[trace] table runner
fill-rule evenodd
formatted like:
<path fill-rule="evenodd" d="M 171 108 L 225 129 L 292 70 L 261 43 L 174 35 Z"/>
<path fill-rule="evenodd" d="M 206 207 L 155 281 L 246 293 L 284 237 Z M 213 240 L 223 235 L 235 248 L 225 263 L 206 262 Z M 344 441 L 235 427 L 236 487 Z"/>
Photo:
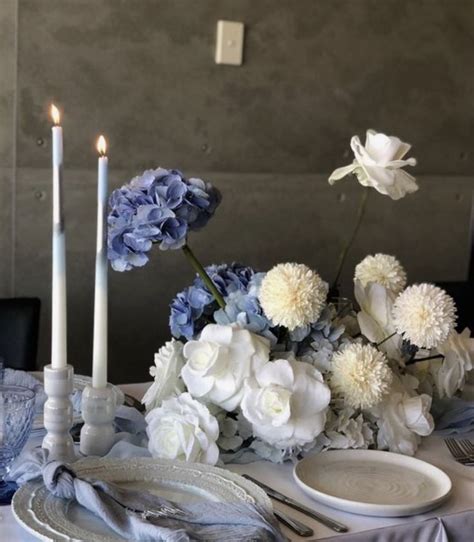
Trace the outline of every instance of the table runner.
<path fill-rule="evenodd" d="M 433 518 L 420 522 L 412 523 L 357 533 L 320 539 L 324 542 L 368 542 L 405 542 L 409 541 L 424 542 L 467 542 L 473 539 L 474 527 L 474 510 L 453 514 L 437 518 Z"/>

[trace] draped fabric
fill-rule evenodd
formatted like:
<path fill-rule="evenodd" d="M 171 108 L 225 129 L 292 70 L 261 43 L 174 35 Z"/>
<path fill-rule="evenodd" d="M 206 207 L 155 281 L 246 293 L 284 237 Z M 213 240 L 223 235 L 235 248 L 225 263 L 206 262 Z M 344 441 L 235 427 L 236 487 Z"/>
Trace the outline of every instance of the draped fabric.
<path fill-rule="evenodd" d="M 405 542 L 409 541 L 424 542 L 466 542 L 473 539 L 474 527 L 474 510 L 467 511 L 436 518 L 431 518 L 424 521 L 399 525 L 357 533 L 321 539 L 321 542 Z"/>

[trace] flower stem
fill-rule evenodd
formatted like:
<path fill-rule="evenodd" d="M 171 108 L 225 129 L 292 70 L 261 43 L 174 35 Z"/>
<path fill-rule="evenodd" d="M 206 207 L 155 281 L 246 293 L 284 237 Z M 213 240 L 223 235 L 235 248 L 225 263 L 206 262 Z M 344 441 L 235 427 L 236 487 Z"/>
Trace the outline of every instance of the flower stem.
<path fill-rule="evenodd" d="M 431 360 L 438 359 L 443 359 L 446 357 L 445 356 L 441 354 L 437 354 L 437 355 L 428 356 L 426 357 L 410 360 L 404 365 L 410 365 L 418 362 Z"/>
<path fill-rule="evenodd" d="M 225 309 L 225 302 L 212 280 L 209 276 L 204 268 L 187 244 L 182 247 L 183 252 L 186 256 L 195 270 L 201 278 L 214 297 L 220 308 Z"/>
<path fill-rule="evenodd" d="M 395 332 L 390 335 L 386 337 L 381 341 L 374 346 L 378 347 L 393 337 L 398 333 Z"/>
<path fill-rule="evenodd" d="M 356 237 L 361 225 L 365 212 L 367 204 L 369 192 L 369 188 L 364 188 L 362 196 L 360 202 L 359 206 L 355 225 L 351 235 L 347 241 L 347 242 L 340 254 L 337 272 L 331 288 L 332 290 L 336 290 L 339 282 L 343 267 L 349 251 Z"/>

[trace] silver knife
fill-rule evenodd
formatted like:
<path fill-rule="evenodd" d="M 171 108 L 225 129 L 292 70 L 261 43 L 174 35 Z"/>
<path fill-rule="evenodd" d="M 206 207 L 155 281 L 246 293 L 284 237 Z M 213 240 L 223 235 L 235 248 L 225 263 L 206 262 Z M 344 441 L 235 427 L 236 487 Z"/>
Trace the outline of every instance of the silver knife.
<path fill-rule="evenodd" d="M 293 508 L 323 524 L 334 531 L 341 533 L 348 532 L 348 528 L 347 526 L 336 521 L 311 509 L 291 498 L 286 496 L 263 483 L 244 473 L 242 476 L 254 483 L 264 490 L 268 496 Z"/>
<path fill-rule="evenodd" d="M 278 510 L 274 510 L 274 514 L 277 519 L 286 526 L 297 534 L 302 537 L 308 537 L 314 535 L 314 531 L 309 527 L 303 523 L 297 520 Z"/>

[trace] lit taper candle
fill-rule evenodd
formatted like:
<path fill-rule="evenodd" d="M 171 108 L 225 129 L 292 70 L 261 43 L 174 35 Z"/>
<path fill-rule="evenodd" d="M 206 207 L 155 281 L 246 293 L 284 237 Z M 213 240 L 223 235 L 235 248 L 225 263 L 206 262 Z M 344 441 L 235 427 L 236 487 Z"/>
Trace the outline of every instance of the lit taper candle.
<path fill-rule="evenodd" d="M 105 388 L 107 384 L 107 364 L 108 354 L 107 349 L 108 327 L 108 300 L 107 269 L 108 265 L 107 252 L 107 206 L 108 184 L 108 159 L 106 155 L 106 139 L 101 135 L 97 142 L 97 149 L 99 153 L 98 166 L 98 181 L 97 230 L 97 239 L 95 281 L 94 316 L 93 351 L 93 362 L 92 379 L 94 388 Z"/>
<path fill-rule="evenodd" d="M 47 398 L 44 407 L 44 426 L 47 431 L 41 446 L 49 452 L 48 459 L 68 462 L 74 460 L 74 444 L 70 433 L 73 417 L 73 406 L 71 400 L 71 395 L 73 391 L 73 367 L 67 363 L 66 274 L 66 253 L 63 202 L 62 170 L 63 166 L 63 135 L 60 123 L 60 112 L 55 106 L 51 104 L 51 114 L 54 124 L 52 131 L 53 198 L 52 250 L 52 323 L 51 346 L 51 364 L 44 367 L 44 388 Z"/>
<path fill-rule="evenodd" d="M 52 241 L 52 309 L 51 364 L 53 368 L 64 368 L 67 363 L 67 314 L 66 275 L 66 253 L 64 219 L 63 202 L 63 132 L 60 123 L 60 113 L 56 105 L 51 105 L 51 114 L 54 124 L 52 128 L 52 157 L 53 179 L 53 218 Z"/>

